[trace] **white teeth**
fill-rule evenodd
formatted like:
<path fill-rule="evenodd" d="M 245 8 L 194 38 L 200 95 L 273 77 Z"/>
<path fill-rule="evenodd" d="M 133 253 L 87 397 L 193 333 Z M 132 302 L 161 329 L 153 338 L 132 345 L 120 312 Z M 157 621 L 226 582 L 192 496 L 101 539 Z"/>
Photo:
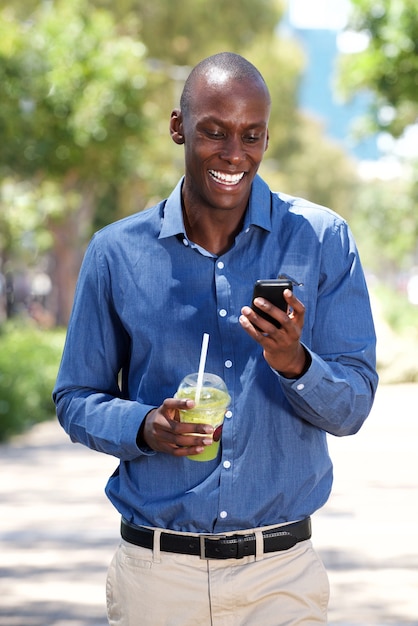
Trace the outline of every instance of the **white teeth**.
<path fill-rule="evenodd" d="M 213 170 L 209 170 L 209 172 L 216 180 L 220 180 L 220 181 L 231 185 L 235 185 L 238 184 L 244 175 L 244 172 L 243 172 L 236 174 L 228 174 Z"/>

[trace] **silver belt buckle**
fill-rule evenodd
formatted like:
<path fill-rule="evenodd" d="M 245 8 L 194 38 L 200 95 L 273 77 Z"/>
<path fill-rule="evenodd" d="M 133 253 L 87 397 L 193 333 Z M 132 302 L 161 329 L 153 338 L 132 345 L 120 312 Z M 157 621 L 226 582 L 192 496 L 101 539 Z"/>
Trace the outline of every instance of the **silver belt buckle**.
<path fill-rule="evenodd" d="M 210 560 L 211 557 L 206 556 L 205 547 L 205 540 L 207 539 L 211 541 L 218 541 L 221 539 L 225 539 L 227 535 L 207 535 L 201 534 L 200 536 L 199 534 L 200 550 L 200 559 L 205 560 Z"/>

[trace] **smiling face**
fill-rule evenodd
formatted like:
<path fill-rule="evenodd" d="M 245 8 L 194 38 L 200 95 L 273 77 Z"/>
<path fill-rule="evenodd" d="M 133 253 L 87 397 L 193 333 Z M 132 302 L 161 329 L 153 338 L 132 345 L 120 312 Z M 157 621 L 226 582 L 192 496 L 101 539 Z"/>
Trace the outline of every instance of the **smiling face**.
<path fill-rule="evenodd" d="M 185 145 L 185 181 L 183 187 L 183 199 L 186 210 L 233 210 L 242 214 L 246 208 L 251 189 L 251 185 L 261 162 L 268 143 L 268 123 L 270 108 L 270 101 L 267 89 L 262 80 L 255 76 L 239 80 L 224 71 L 214 68 L 209 72 L 197 78 L 193 86 L 193 93 L 186 111 L 172 111 L 171 132 L 173 140 L 177 143 Z"/>

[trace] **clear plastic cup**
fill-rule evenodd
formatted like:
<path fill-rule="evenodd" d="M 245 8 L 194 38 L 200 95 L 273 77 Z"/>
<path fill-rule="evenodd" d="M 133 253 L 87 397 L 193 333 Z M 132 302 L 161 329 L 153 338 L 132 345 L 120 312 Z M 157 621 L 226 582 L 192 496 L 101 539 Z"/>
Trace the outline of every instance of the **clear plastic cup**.
<path fill-rule="evenodd" d="M 180 420 L 183 422 L 199 424 L 210 424 L 214 429 L 212 445 L 205 446 L 204 451 L 196 455 L 191 455 L 187 457 L 192 460 L 199 461 L 204 461 L 213 460 L 218 454 L 223 423 L 226 409 L 230 402 L 230 397 L 224 381 L 217 375 L 205 372 L 203 378 L 199 402 L 193 409 L 180 410 Z M 177 398 L 195 400 L 197 384 L 198 373 L 193 373 L 186 376 L 181 382 L 175 396 Z M 208 437 L 206 434 L 196 433 L 195 436 Z"/>

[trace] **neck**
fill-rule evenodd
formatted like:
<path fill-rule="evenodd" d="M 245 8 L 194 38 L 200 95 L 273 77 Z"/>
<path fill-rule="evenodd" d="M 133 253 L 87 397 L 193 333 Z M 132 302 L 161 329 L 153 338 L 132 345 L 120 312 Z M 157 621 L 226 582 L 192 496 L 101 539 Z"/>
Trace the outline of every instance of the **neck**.
<path fill-rule="evenodd" d="M 231 215 L 231 212 L 219 211 L 217 216 L 215 211 L 210 214 L 198 211 L 189 210 L 183 207 L 183 216 L 186 233 L 189 239 L 213 254 L 218 256 L 228 251 L 233 245 L 236 236 L 242 227 L 243 215 Z"/>

